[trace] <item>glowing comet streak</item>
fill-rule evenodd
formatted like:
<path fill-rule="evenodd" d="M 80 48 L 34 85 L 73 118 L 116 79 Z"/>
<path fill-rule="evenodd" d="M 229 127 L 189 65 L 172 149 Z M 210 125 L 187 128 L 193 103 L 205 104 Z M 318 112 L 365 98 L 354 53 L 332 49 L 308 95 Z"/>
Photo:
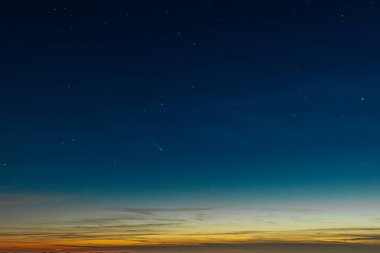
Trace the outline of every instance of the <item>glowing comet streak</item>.
<path fill-rule="evenodd" d="M 163 152 L 163 148 L 153 139 L 151 139 L 156 148 L 161 152 Z"/>

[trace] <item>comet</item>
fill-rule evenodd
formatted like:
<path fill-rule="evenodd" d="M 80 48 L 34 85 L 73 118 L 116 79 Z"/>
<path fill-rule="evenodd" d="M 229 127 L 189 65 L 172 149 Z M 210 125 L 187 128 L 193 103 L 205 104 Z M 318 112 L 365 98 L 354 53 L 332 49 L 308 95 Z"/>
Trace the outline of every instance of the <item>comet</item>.
<path fill-rule="evenodd" d="M 159 143 L 152 138 L 151 140 L 155 147 L 161 152 L 163 152 L 163 148 L 162 147 Z"/>

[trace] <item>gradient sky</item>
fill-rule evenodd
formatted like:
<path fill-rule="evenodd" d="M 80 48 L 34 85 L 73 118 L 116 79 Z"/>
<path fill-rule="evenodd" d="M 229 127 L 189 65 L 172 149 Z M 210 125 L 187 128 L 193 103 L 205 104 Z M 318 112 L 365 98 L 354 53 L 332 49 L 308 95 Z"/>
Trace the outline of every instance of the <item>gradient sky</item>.
<path fill-rule="evenodd" d="M 157 252 L 315 253 L 326 252 L 365 253 L 380 252 L 380 31 L 380 2 L 376 0 L 349 0 L 171 1 L 126 0 L 90 1 L 9 1 L 0 7 L 0 252 L 50 251 Z"/>

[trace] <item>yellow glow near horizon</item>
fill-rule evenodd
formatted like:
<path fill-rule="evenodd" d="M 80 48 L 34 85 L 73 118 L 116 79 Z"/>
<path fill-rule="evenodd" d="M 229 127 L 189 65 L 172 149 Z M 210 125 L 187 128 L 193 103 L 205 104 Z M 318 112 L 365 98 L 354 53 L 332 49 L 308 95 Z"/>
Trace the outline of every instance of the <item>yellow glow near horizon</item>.
<path fill-rule="evenodd" d="M 149 212 L 145 210 L 134 210 L 120 211 L 104 210 L 68 211 L 61 216 L 44 218 L 42 213 L 36 218 L 20 217 L 18 221 L 12 220 L 13 224 L 3 222 L 5 231 L 0 235 L 0 241 L 1 249 L 12 250 L 31 249 L 40 250 L 53 250 L 57 248 L 64 250 L 71 250 L 76 247 L 81 248 L 142 246 L 185 245 L 236 243 L 234 244 L 280 242 L 321 243 L 380 244 L 380 224 L 378 215 L 380 208 L 376 207 L 356 209 L 342 207 L 336 208 L 329 206 L 307 207 L 255 207 L 227 207 L 204 209 L 156 209 Z"/>

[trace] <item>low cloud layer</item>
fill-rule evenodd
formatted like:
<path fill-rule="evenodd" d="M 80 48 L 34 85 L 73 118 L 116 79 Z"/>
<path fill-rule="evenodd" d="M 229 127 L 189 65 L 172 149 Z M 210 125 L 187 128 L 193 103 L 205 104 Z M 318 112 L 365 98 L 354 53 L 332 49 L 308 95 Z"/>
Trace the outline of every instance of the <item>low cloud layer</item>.
<path fill-rule="evenodd" d="M 61 195 L 45 194 L 33 194 L 13 193 L 0 193 L 0 206 L 4 206 L 23 205 L 31 205 L 49 202 L 61 200 L 65 199 L 65 197 Z"/>
<path fill-rule="evenodd" d="M 283 252 L 295 253 L 300 252 L 335 252 L 355 252 L 343 249 L 357 248 L 356 253 L 364 252 L 371 253 L 380 245 L 380 227 L 371 221 L 377 217 L 377 212 L 371 211 L 371 215 L 363 215 L 369 210 L 365 208 L 359 212 L 330 212 L 325 208 L 313 208 L 284 206 L 274 207 L 257 206 L 233 207 L 196 206 L 192 207 L 151 207 L 147 208 L 127 207 L 107 207 L 69 211 L 62 211 L 62 216 L 39 216 L 38 223 L 26 219 L 17 223 L 3 225 L 0 235 L 0 244 L 4 249 L 21 250 L 34 249 L 43 251 L 59 248 L 71 251 L 90 251 L 101 250 L 137 252 L 154 252 L 163 250 L 169 252 L 232 252 Z M 52 201 L 57 198 L 44 198 L 27 198 L 28 201 L 12 202 L 7 203 L 38 203 L 38 201 Z"/>

